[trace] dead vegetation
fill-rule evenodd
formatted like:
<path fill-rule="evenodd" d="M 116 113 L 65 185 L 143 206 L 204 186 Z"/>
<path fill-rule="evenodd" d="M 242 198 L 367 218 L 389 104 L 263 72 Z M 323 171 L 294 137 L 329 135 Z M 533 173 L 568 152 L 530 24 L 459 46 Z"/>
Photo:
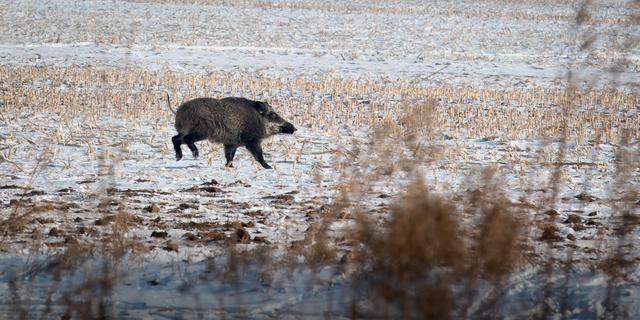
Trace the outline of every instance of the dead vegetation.
<path fill-rule="evenodd" d="M 607 309 L 620 310 L 613 301 L 620 293 L 618 287 L 637 264 L 633 237 L 637 224 L 636 168 L 639 115 L 626 113 L 638 103 L 637 94 L 619 91 L 577 91 L 570 101 L 563 95 L 536 87 L 520 91 L 500 91 L 447 87 L 421 87 L 399 82 L 369 82 L 335 78 L 286 80 L 223 74 L 187 75 L 165 71 L 156 73 L 138 70 L 106 70 L 87 68 L 50 69 L 3 66 L 0 70 L 10 85 L 4 97 L 4 118 L 25 124 L 29 114 L 46 113 L 65 119 L 88 119 L 70 132 L 49 134 L 50 141 L 63 144 L 86 143 L 92 148 L 107 142 L 113 131 L 99 123 L 102 118 L 153 119 L 161 132 L 171 116 L 160 98 L 164 90 L 184 93 L 174 99 L 185 99 L 211 90 L 222 95 L 241 84 L 248 95 L 268 87 L 300 93 L 295 97 L 279 95 L 272 99 L 294 123 L 339 135 L 341 122 L 375 130 L 369 141 L 359 141 L 335 151 L 333 169 L 341 173 L 340 194 L 333 203 L 310 202 L 307 217 L 313 221 L 303 237 L 285 244 L 283 260 L 267 253 L 282 250 L 282 245 L 255 233 L 254 223 L 264 223 L 265 214 L 247 204 L 226 199 L 219 202 L 227 208 L 243 211 L 247 220 L 223 223 L 203 220 L 198 211 L 207 203 L 166 204 L 155 199 L 172 193 L 148 189 L 120 189 L 106 185 L 95 210 L 78 203 L 42 201 L 48 193 L 25 186 L 3 185 L 2 189 L 20 196 L 3 207 L 3 246 L 15 235 L 29 233 L 34 244 L 44 237 L 47 248 L 58 252 L 38 274 L 52 273 L 63 279 L 82 270 L 109 270 L 88 275 L 85 283 L 64 294 L 65 313 L 82 319 L 109 314 L 108 302 L 120 275 L 118 267 L 124 261 L 140 261 L 156 248 L 176 255 L 193 246 L 218 245 L 238 260 L 210 263 L 224 271 L 219 279 L 209 273 L 209 280 L 239 282 L 241 273 L 257 269 L 264 281 L 275 281 L 282 270 L 333 268 L 350 276 L 355 292 L 350 295 L 352 318 L 402 314 L 406 318 L 434 318 L 487 317 L 498 314 L 511 276 L 531 266 L 546 265 L 547 275 L 561 273 L 565 264 L 601 270 L 612 280 Z M 465 135 L 491 141 L 498 135 L 503 139 L 554 139 L 561 134 L 578 148 L 562 152 L 584 155 L 577 162 L 566 161 L 551 144 L 540 148 L 538 156 L 529 158 L 512 148 L 490 157 L 492 164 L 479 173 L 466 169 L 465 187 L 443 195 L 433 191 L 438 182 L 419 178 L 425 171 L 458 173 L 471 156 L 446 144 L 448 134 L 464 129 Z M 612 198 L 602 199 L 590 194 L 589 190 L 562 199 L 557 184 L 572 180 L 566 170 L 592 170 L 612 170 L 617 178 Z M 177 192 L 215 200 L 225 196 L 229 187 L 251 188 L 246 182 L 223 185 L 214 182 L 188 187 Z M 595 203 L 610 207 L 615 213 L 607 220 L 587 212 L 557 211 L 551 203 Z M 500 188 L 501 171 L 519 166 L 522 187 L 529 190 L 514 201 L 507 190 Z M 304 207 L 304 195 L 294 191 L 259 198 L 275 208 Z M 75 212 L 67 217 L 67 227 L 48 227 L 53 221 L 37 218 L 47 212 Z M 616 147 L 616 164 L 589 157 L 605 144 Z M 599 248 L 577 244 L 576 233 L 596 229 Z M 543 170 L 557 170 L 549 185 L 529 185 L 526 180 Z M 412 181 L 399 196 L 376 191 L 393 181 Z M 21 292 L 16 289 L 14 314 L 30 314 Z M 395 102 L 371 99 L 374 91 L 403 95 L 403 100 Z M 5 157 L 17 161 L 13 136 L 8 136 Z M 149 228 L 148 239 L 133 237 L 130 228 Z M 333 98 L 309 104 L 314 92 L 326 92 Z M 63 187 L 57 194 L 70 197 L 82 191 Z M 236 244 L 267 248 L 236 252 Z M 184 222 L 168 222 L 167 215 L 183 214 Z M 351 228 L 336 230 L 335 224 L 351 220 Z M 79 90 L 61 92 L 58 87 L 62 82 Z M 105 258 L 103 267 L 90 263 L 95 256 Z M 114 82 L 127 90 L 103 90 Z M 101 183 L 91 179 L 78 182 L 78 186 Z M 540 296 L 561 300 L 550 290 Z M 573 251 L 581 250 L 583 259 L 573 259 Z M 20 113 L 8 108 L 16 105 L 26 106 Z M 566 113 L 563 122 L 554 116 L 561 110 Z M 50 160 L 56 160 L 55 150 L 48 148 Z M 86 78 L 103 79 L 86 86 Z M 177 235 L 167 232 L 173 227 L 183 231 Z M 536 310 L 535 302 L 522 308 Z M 36 80 L 50 85 L 34 87 Z M 96 210 L 98 218 L 85 218 Z M 478 292 L 493 292 L 488 298 Z M 82 138 L 89 133 L 96 138 Z"/>
<path fill-rule="evenodd" d="M 350 317 L 401 316 L 408 318 L 443 318 L 487 317 L 507 311 L 500 309 L 510 277 L 531 266 L 546 265 L 541 279 L 562 273 L 566 265 L 600 270 L 612 280 L 607 310 L 620 310 L 614 302 L 626 277 L 638 263 L 633 236 L 637 229 L 637 149 L 639 114 L 626 112 L 638 104 L 637 94 L 615 90 L 575 92 L 571 97 L 541 88 L 507 91 L 451 87 L 423 87 L 401 82 L 358 81 L 332 76 L 322 79 L 277 79 L 239 74 L 186 75 L 168 71 L 110 70 L 87 68 L 39 68 L 2 66 L 0 70 L 9 85 L 3 99 L 3 113 L 8 122 L 29 124 L 31 114 L 43 113 L 55 115 L 60 121 L 87 120 L 68 131 L 46 131 L 48 141 L 59 144 L 87 144 L 89 150 L 108 143 L 114 129 L 100 124 L 106 118 L 153 120 L 161 133 L 172 119 L 161 99 L 163 91 L 181 92 L 176 101 L 207 92 L 229 93 L 242 84 L 242 93 L 251 95 L 268 87 L 300 94 L 273 96 L 273 100 L 293 122 L 332 135 L 340 135 L 342 123 L 352 123 L 354 128 L 375 128 L 371 137 L 335 150 L 331 170 L 341 173 L 340 184 L 333 186 L 339 194 L 332 203 L 310 201 L 307 208 L 305 195 L 296 191 L 257 198 L 276 209 L 305 208 L 310 224 L 303 237 L 279 244 L 255 232 L 255 224 L 264 223 L 266 214 L 246 203 L 225 199 L 229 187 L 252 188 L 243 181 L 227 185 L 212 182 L 181 189 L 176 192 L 197 196 L 200 202 L 171 204 L 158 200 L 173 193 L 149 189 L 120 189 L 108 186 L 91 198 L 99 199 L 97 208 L 66 201 L 46 202 L 47 192 L 7 183 L 0 188 L 19 196 L 3 205 L 1 249 L 12 236 L 29 234 L 34 244 L 45 238 L 46 247 L 57 252 L 46 267 L 33 275 L 53 273 L 63 279 L 83 270 L 104 270 L 104 274 L 88 272 L 85 283 L 64 294 L 65 313 L 82 319 L 110 314 L 106 307 L 120 276 L 118 266 L 127 261 L 141 261 L 156 248 L 177 255 L 194 246 L 220 246 L 231 258 L 227 261 L 213 260 L 210 264 L 225 271 L 206 275 L 207 279 L 238 284 L 246 269 L 260 273 L 264 282 L 275 281 L 281 271 L 332 268 L 338 274 L 347 274 L 355 291 L 347 295 L 352 303 Z M 500 139 L 551 139 L 531 157 L 531 151 L 505 147 L 498 153 L 489 155 L 487 168 L 467 166 L 475 157 L 446 143 L 462 130 L 466 136 L 489 142 Z M 591 194 L 586 183 L 584 191 L 562 198 L 558 184 L 575 182 L 570 170 L 584 171 L 586 177 L 598 170 L 610 170 L 617 177 L 613 195 L 604 199 Z M 228 209 L 242 211 L 245 221 L 208 221 L 199 213 L 209 197 Z M 502 171 L 515 171 L 525 192 L 515 199 L 501 186 Z M 604 220 L 596 213 L 567 211 L 574 201 L 584 207 L 592 202 L 612 209 L 612 217 Z M 467 177 L 460 188 L 437 187 L 438 171 Z M 55 221 L 39 220 L 39 213 L 68 212 L 66 227 L 47 227 Z M 5 136 L 5 158 L 19 161 L 16 150 L 18 137 Z M 411 181 L 400 194 L 389 194 L 378 190 L 394 181 Z M 617 160 L 612 162 L 596 158 L 603 144 L 615 147 Z M 16 289 L 14 314 L 30 314 L 22 292 Z M 555 174 L 547 185 L 530 185 L 538 173 L 555 169 Z M 572 151 L 551 145 L 560 135 L 576 146 Z M 376 91 L 404 96 L 399 102 L 373 98 Z M 70 198 L 82 192 L 72 188 L 61 188 L 57 194 Z M 539 300 L 522 308 L 540 316 L 551 311 L 537 311 Z M 147 239 L 132 235 L 131 228 L 148 228 Z M 595 236 L 577 239 L 576 234 L 589 229 L 597 230 Z M 86 159 L 116 159 L 88 151 Z M 317 91 L 332 97 L 309 103 Z M 84 179 L 77 186 L 99 184 L 100 180 Z M 58 159 L 54 148 L 47 148 L 47 152 L 50 161 Z M 105 259 L 103 268 L 90 262 L 97 256 Z M 540 297 L 563 299 L 549 290 Z M 601 243 L 596 247 L 577 243 L 586 240 Z M 62 82 L 78 90 L 60 91 Z M 236 244 L 266 249 L 235 249 Z M 433 173 L 434 180 L 419 178 L 425 173 Z M 347 221 L 350 228 L 337 229 L 336 225 Z M 167 215 L 178 215 L 183 220 L 169 221 Z M 116 82 L 119 90 L 103 90 Z M 19 113 L 9 107 L 25 105 Z M 318 182 L 322 185 L 322 172 L 318 171 Z M 285 250 L 283 256 L 268 254 Z M 577 249 L 582 259 L 573 258 Z M 99 80 L 87 86 L 89 78 Z M 16 286 L 23 275 L 16 274 Z M 565 112 L 561 120 L 554 115 Z M 162 143 L 152 139 L 150 145 Z"/>
<path fill-rule="evenodd" d="M 0 66 L 2 123 L 15 123 L 42 131 L 44 138 L 27 144 L 51 143 L 45 150 L 18 146 L 24 142 L 11 134 L 2 137 L 2 159 L 15 162 L 38 155 L 46 162 L 61 159 L 53 145 L 87 145 L 87 160 L 117 161 L 119 155 L 95 152 L 98 147 L 110 144 L 120 128 L 102 125 L 105 118 L 150 121 L 163 134 L 172 118 L 161 99 L 166 91 L 179 93 L 173 104 L 208 92 L 254 96 L 270 91 L 272 100 L 292 122 L 329 135 L 340 135 L 346 123 L 354 129 L 369 129 L 372 135 L 335 150 L 330 168 L 341 175 L 331 201 L 307 200 L 305 192 L 278 193 L 255 200 L 281 210 L 296 208 L 311 222 L 303 237 L 274 243 L 254 230 L 268 214 L 246 202 L 224 199 L 231 184 L 206 183 L 175 191 L 203 202 L 162 203 L 152 196 L 169 197 L 172 193 L 148 189 L 119 189 L 109 183 L 115 174 L 110 170 L 94 179 L 79 180 L 78 186 L 104 183 L 103 193 L 89 195 L 87 203 L 48 201 L 46 191 L 4 182 L 0 189 L 13 199 L 0 206 L 0 250 L 7 251 L 10 242 L 33 255 L 52 254 L 43 259 L 27 258 L 16 272 L 6 275 L 10 296 L 9 317 L 22 318 L 57 316 L 85 319 L 118 317 L 112 304 L 115 287 L 123 284 L 128 262 L 142 263 L 150 253 L 179 254 L 194 246 L 219 246 L 220 254 L 208 258 L 204 269 L 196 272 L 195 280 L 185 278 L 179 294 L 197 297 L 196 284 L 212 283 L 232 289 L 240 300 L 243 281 L 256 275 L 261 286 L 277 288 L 277 280 L 310 270 L 314 273 L 307 286 L 343 286 L 342 300 L 349 302 L 340 314 L 356 318 L 401 318 L 434 319 L 492 318 L 510 315 L 543 318 L 556 314 L 571 319 L 573 290 L 584 284 L 578 276 L 585 270 L 606 279 L 605 317 L 626 318 L 625 293 L 638 267 L 637 236 L 639 223 L 638 170 L 640 123 L 638 93 L 614 90 L 552 90 L 536 87 L 508 90 L 445 86 L 426 87 L 403 81 L 357 80 L 331 75 L 321 78 L 282 78 L 244 73 L 183 74 L 166 70 L 154 72 L 136 69 L 64 68 Z M 502 146 L 477 166 L 468 165 L 479 159 L 446 142 L 463 136 L 489 143 L 499 140 L 542 140 L 546 144 L 535 151 Z M 218 201 L 247 220 L 209 221 L 197 211 Z M 534 270 L 526 301 L 513 301 L 510 284 L 524 270 Z M 43 310 L 31 308 L 32 281 L 52 278 Z M 49 114 L 69 129 L 47 128 L 34 114 Z M 611 181 L 605 196 L 592 195 L 601 173 Z M 459 185 L 438 187 L 441 172 L 461 177 Z M 508 189 L 504 177 L 520 179 L 516 184 L 523 192 Z M 64 197 L 85 193 L 71 188 L 55 189 Z M 604 147 L 614 150 L 614 161 L 599 158 Z M 147 143 L 169 154 L 160 141 L 152 136 Z M 44 213 L 56 212 L 67 224 L 60 225 Z M 145 226 L 149 230 L 142 239 L 131 230 Z M 566 195 L 563 184 L 583 191 Z M 391 8 L 341 9 L 388 12 Z M 323 185 L 321 168 L 310 173 Z M 251 184 L 237 180 L 233 187 L 250 188 Z M 127 145 L 117 145 L 123 158 L 127 156 Z M 328 270 L 334 278 L 327 280 L 320 273 Z M 162 286 L 161 280 L 151 280 L 149 286 Z M 589 210 L 595 203 L 602 212 Z M 386 99 L 381 93 L 402 99 Z M 296 161 L 303 156 L 301 146 Z"/>
<path fill-rule="evenodd" d="M 166 70 L 153 72 L 136 69 L 57 68 L 0 66 L 0 74 L 9 87 L 4 94 L 2 107 L 7 121 L 18 122 L 28 114 L 39 113 L 53 114 L 61 120 L 79 118 L 88 121 L 69 136 L 53 131 L 53 139 L 56 143 L 90 145 L 96 142 L 85 139 L 77 140 L 73 136 L 104 136 L 110 132 L 99 125 L 104 118 L 152 120 L 161 133 L 168 129 L 173 118 L 161 96 L 166 92 L 180 93 L 173 97 L 172 105 L 191 98 L 204 95 L 222 96 L 236 94 L 254 98 L 267 87 L 273 92 L 292 93 L 260 97 L 279 107 L 284 116 L 294 123 L 314 128 L 326 128 L 331 133 L 337 133 L 341 123 L 352 123 L 356 127 L 375 128 L 387 122 L 400 121 L 397 117 L 406 107 L 418 112 L 422 106 L 431 106 L 429 113 L 434 128 L 443 131 L 465 131 L 468 136 L 487 137 L 498 132 L 503 139 L 538 138 L 554 138 L 560 135 L 562 127 L 556 116 L 566 97 L 559 91 L 535 87 L 520 89 L 504 90 L 441 86 L 425 87 L 402 81 L 356 80 L 330 75 L 322 79 L 298 78 L 294 80 L 263 75 L 258 77 L 253 73 L 232 73 L 182 74 Z M 564 110 L 571 134 L 569 138 L 579 141 L 599 139 L 603 142 L 615 143 L 620 140 L 622 131 L 628 130 L 632 138 L 637 138 L 640 121 L 637 114 L 628 114 L 639 103 L 637 94 L 624 91 L 610 90 L 575 91 L 569 107 Z M 3 151 L 6 160 L 12 158 L 12 148 Z M 323 100 L 314 103 L 314 95 L 322 92 Z M 16 113 L 11 106 L 22 105 L 21 113 Z M 403 98 L 398 101 L 384 99 L 395 96 Z M 66 90 L 71 85 L 75 90 Z"/>

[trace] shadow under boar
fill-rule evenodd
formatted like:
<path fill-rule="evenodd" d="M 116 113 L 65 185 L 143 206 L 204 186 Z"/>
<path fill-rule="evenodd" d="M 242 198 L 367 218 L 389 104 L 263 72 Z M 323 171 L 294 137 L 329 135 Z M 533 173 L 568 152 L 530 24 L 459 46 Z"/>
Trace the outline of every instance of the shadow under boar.
<path fill-rule="evenodd" d="M 223 144 L 227 167 L 233 167 L 232 163 L 236 150 L 240 146 L 245 146 L 259 163 L 266 169 L 272 168 L 264 160 L 261 145 L 263 139 L 273 135 L 282 133 L 291 134 L 295 132 L 296 128 L 277 114 L 268 103 L 235 97 L 222 98 L 224 99 L 206 98 L 197 98 L 181 104 L 176 112 L 175 127 L 178 133 L 172 140 L 178 162 L 182 157 L 181 145 L 186 144 L 192 152 L 194 158 L 198 158 L 199 152 L 194 142 L 205 140 Z"/>

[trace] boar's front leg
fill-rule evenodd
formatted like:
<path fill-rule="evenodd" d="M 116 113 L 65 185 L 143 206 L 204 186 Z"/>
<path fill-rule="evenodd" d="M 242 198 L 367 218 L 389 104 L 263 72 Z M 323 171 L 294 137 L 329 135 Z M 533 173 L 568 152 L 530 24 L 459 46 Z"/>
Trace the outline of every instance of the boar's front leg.
<path fill-rule="evenodd" d="M 271 169 L 271 165 L 270 167 L 265 161 L 263 157 L 263 152 L 260 143 L 260 141 L 255 141 L 251 142 L 246 145 L 247 148 L 258 162 L 266 169 Z"/>
<path fill-rule="evenodd" d="M 234 158 L 237 147 L 236 145 L 231 145 L 225 144 L 224 147 L 225 156 L 226 160 L 227 161 L 225 166 L 228 167 L 233 167 L 233 163 L 232 162 Z"/>

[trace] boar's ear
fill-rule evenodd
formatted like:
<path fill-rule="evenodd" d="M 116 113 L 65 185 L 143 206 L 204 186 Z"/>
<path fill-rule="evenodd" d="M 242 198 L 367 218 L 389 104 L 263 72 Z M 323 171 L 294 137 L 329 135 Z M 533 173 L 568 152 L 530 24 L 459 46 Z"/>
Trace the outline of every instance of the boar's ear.
<path fill-rule="evenodd" d="M 262 115 L 264 115 L 269 109 L 268 105 L 265 103 L 260 101 L 256 101 L 254 106 L 257 111 Z"/>

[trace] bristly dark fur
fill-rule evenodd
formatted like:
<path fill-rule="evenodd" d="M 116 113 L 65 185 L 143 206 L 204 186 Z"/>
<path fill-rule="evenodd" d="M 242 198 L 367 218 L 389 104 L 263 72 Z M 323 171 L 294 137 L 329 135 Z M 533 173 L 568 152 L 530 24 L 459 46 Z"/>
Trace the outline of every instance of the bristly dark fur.
<path fill-rule="evenodd" d="M 197 158 L 199 153 L 195 142 L 207 139 L 213 142 L 224 144 L 226 165 L 231 168 L 236 149 L 240 146 L 245 146 L 259 163 L 265 168 L 271 168 L 264 160 L 261 145 L 263 139 L 272 135 L 282 133 L 291 134 L 297 130 L 292 124 L 286 121 L 273 111 L 268 103 L 236 97 L 230 97 L 221 99 L 207 98 L 199 98 L 188 101 L 180 105 L 176 113 L 175 127 L 179 134 L 172 138 L 177 160 L 182 158 L 181 144 L 186 144 L 192 152 L 193 156 Z"/>

